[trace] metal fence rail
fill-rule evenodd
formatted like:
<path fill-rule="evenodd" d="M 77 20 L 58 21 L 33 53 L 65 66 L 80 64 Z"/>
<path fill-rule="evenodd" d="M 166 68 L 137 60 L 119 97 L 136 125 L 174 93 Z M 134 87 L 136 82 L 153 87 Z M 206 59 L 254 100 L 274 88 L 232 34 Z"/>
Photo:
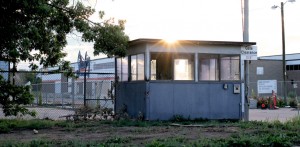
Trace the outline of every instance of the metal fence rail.
<path fill-rule="evenodd" d="M 33 103 L 27 107 L 36 111 L 39 118 L 50 117 L 44 114 L 51 114 L 50 116 L 54 116 L 56 117 L 51 119 L 58 119 L 58 117 L 70 114 L 74 114 L 74 110 L 87 106 L 91 108 L 107 108 L 114 109 L 114 73 L 86 73 L 86 75 L 82 73 L 74 73 L 77 77 L 66 77 L 64 73 L 50 72 L 34 72 L 22 71 L 16 72 L 13 77 L 11 73 L 0 71 L 0 74 L 5 75 L 8 77 L 6 80 L 14 81 L 15 85 L 27 85 L 31 86 L 31 92 L 35 98 Z M 1 110 L 0 114 L 0 118 L 4 117 Z"/>

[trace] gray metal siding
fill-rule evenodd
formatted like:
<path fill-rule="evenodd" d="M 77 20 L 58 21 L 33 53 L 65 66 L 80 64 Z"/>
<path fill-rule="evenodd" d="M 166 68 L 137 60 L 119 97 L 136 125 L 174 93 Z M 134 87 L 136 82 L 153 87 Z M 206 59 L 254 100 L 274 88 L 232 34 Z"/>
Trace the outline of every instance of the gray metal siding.
<path fill-rule="evenodd" d="M 222 83 L 205 84 L 201 83 L 171 83 L 150 83 L 150 115 L 149 120 L 155 120 L 157 119 L 166 120 L 171 118 L 175 115 L 180 115 L 186 118 L 195 119 L 195 118 L 214 119 L 240 119 L 240 94 L 233 94 L 233 84 L 228 84 L 228 89 L 224 91 Z"/>
<path fill-rule="evenodd" d="M 146 83 L 144 82 L 130 82 L 132 83 L 127 82 L 123 82 L 121 83 L 117 83 L 116 92 L 116 110 L 117 114 L 118 112 L 123 106 L 124 105 L 126 105 L 127 109 L 127 113 L 131 116 L 136 118 L 137 117 L 139 112 L 142 112 L 145 118 L 146 114 L 146 110 L 145 95 Z"/>

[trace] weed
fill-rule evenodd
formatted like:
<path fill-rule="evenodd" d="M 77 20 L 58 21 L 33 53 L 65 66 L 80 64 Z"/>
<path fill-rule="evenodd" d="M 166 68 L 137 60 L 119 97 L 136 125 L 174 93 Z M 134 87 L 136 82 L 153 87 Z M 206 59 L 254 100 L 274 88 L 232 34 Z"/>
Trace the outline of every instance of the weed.
<path fill-rule="evenodd" d="M 59 123 L 59 121 L 55 122 L 56 121 L 42 120 L 22 120 L 16 119 L 12 120 L 6 119 L 2 119 L 4 120 L 0 120 L 0 133 L 6 133 L 14 129 L 38 129 L 49 128 L 55 126 L 55 124 Z"/>
<path fill-rule="evenodd" d="M 167 146 L 163 143 L 157 140 L 153 140 L 152 142 L 146 145 L 146 147 L 164 147 Z"/>
<path fill-rule="evenodd" d="M 104 143 L 109 144 L 113 143 L 118 144 L 125 143 L 129 143 L 130 139 L 128 138 L 114 137 L 109 139 Z"/>

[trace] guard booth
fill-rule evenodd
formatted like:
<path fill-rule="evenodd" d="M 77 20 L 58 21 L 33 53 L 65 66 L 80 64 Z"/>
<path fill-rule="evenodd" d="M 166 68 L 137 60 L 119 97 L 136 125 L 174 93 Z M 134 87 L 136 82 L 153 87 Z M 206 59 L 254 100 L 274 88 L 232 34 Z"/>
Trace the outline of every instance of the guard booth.
<path fill-rule="evenodd" d="M 129 42 L 128 56 L 121 58 L 116 58 L 116 88 L 115 92 L 116 96 L 115 107 L 116 112 L 122 113 L 121 111 L 128 113 L 130 117 L 135 118 L 143 116 L 144 120 L 167 120 L 171 119 L 175 116 L 179 116 L 188 119 L 241 119 L 245 110 L 244 106 L 245 102 L 244 85 L 244 61 L 240 61 L 242 47 L 255 45 L 257 43 L 251 42 L 240 42 L 208 41 L 180 40 L 173 42 L 168 42 L 158 39 L 138 39 Z"/>

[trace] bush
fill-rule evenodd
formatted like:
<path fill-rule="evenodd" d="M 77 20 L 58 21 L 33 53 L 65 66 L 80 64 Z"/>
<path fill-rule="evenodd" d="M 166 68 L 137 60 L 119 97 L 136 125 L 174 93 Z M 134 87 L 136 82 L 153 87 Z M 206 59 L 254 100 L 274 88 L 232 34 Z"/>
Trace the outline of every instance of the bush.
<path fill-rule="evenodd" d="M 292 98 L 289 102 L 289 106 L 293 107 L 294 108 L 298 107 L 297 106 L 297 102 L 295 98 Z"/>
<path fill-rule="evenodd" d="M 284 107 L 286 105 L 283 99 L 281 98 L 277 98 L 276 105 L 279 107 Z"/>
<path fill-rule="evenodd" d="M 296 92 L 292 91 L 288 92 L 288 97 L 291 98 L 295 98 L 296 96 Z"/>
<path fill-rule="evenodd" d="M 269 98 L 264 98 L 262 97 L 258 99 L 257 103 L 257 107 L 260 108 L 264 109 L 268 107 L 269 103 Z"/>

